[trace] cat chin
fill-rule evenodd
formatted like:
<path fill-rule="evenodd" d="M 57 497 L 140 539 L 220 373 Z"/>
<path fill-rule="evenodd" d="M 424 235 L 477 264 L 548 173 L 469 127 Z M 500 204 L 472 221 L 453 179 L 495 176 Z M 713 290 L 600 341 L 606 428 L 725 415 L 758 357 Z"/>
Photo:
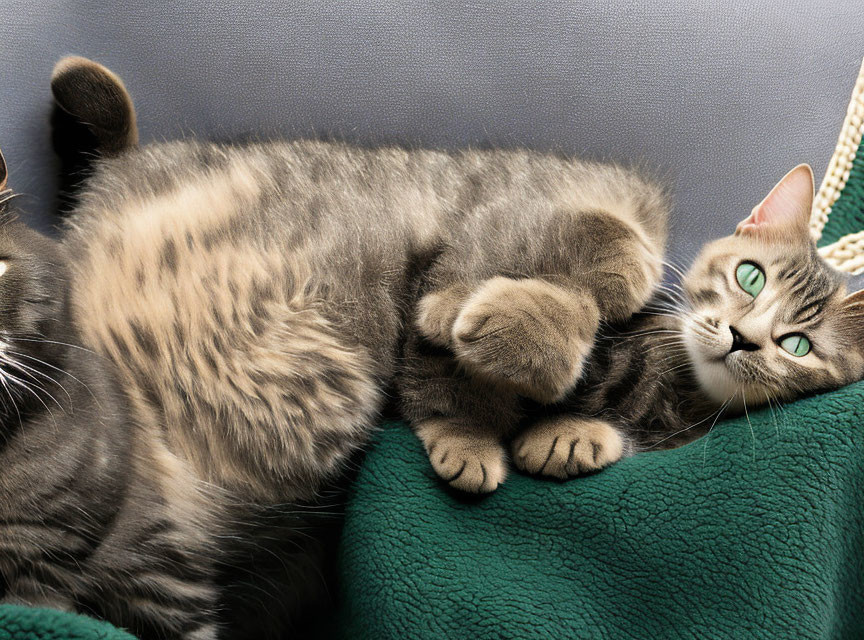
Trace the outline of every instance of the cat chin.
<path fill-rule="evenodd" d="M 693 357 L 694 369 L 698 383 L 707 396 L 719 405 L 724 403 L 740 392 L 739 383 L 733 379 L 725 364 L 720 361 L 710 361 L 698 356 Z"/>
<path fill-rule="evenodd" d="M 760 383 L 743 383 L 735 377 L 723 360 L 717 359 L 708 359 L 697 352 L 691 351 L 690 355 L 697 380 L 703 392 L 715 403 L 720 406 L 728 402 L 728 411 L 739 412 L 764 404 L 768 395 Z"/>

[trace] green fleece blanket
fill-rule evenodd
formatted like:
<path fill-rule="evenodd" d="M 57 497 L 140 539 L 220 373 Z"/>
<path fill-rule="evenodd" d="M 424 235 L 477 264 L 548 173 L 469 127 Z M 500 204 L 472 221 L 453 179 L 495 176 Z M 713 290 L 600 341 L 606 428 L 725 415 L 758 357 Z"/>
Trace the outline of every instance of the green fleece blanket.
<path fill-rule="evenodd" d="M 769 411 L 719 424 L 709 436 L 676 450 L 643 454 L 621 462 L 596 475 L 562 483 L 514 474 L 490 497 L 468 500 L 444 490 L 430 467 L 422 447 L 406 426 L 394 424 L 382 432 L 363 466 L 350 503 L 342 550 L 342 609 L 335 637 L 372 639 L 507 638 L 864 638 L 864 382 L 837 392 L 797 402 L 772 415 Z"/>
<path fill-rule="evenodd" d="M 44 609 L 34 609 L 18 606 L 6 605 L 0 607 L 0 640 L 135 640 L 132 636 L 109 625 L 83 616 Z"/>
<path fill-rule="evenodd" d="M 709 436 L 676 450 L 643 454 L 623 461 L 599 474 L 562 483 L 514 474 L 492 496 L 469 500 L 444 490 L 433 473 L 420 444 L 404 424 L 388 425 L 378 436 L 363 465 L 351 496 L 342 546 L 342 607 L 335 625 L 323 637 L 384 639 L 499 638 L 864 638 L 864 382 L 842 390 L 743 418 L 719 423 Z M 85 639 L 126 640 L 131 636 L 81 616 L 15 607 L 0 607 L 0 640 Z"/>

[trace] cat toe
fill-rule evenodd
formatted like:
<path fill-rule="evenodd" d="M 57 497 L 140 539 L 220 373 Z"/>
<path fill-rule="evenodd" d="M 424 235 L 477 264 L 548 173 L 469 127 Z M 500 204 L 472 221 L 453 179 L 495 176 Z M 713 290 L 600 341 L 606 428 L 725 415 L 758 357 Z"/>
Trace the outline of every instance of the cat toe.
<path fill-rule="evenodd" d="M 467 448 L 463 445 L 450 442 L 441 444 L 430 459 L 437 474 L 453 488 L 470 493 L 488 493 L 496 490 L 506 477 L 506 467 L 503 451 L 495 447 L 471 447 Z"/>
<path fill-rule="evenodd" d="M 437 427 L 432 420 L 418 428 L 418 434 L 424 442 L 430 462 L 437 475 L 455 489 L 471 493 L 488 493 L 494 491 L 505 479 L 507 470 L 505 449 L 498 440 L 447 425 L 442 429 Z"/>
<path fill-rule="evenodd" d="M 451 334 L 454 323 L 466 294 L 466 289 L 457 285 L 446 289 L 432 292 L 422 297 L 418 304 L 415 324 L 420 333 L 431 342 L 440 346 L 448 347 L 451 343 Z"/>
<path fill-rule="evenodd" d="M 561 416 L 539 422 L 529 427 L 512 442 L 512 453 L 514 462 L 518 468 L 526 472 L 564 479 L 599 470 L 619 460 L 624 452 L 624 441 L 619 431 L 605 421 L 571 416 Z"/>

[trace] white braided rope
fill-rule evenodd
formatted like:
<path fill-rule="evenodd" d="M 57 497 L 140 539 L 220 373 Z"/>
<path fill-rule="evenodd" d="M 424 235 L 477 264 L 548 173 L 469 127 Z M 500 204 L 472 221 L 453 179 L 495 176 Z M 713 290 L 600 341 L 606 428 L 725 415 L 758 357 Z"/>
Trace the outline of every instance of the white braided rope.
<path fill-rule="evenodd" d="M 819 249 L 819 253 L 830 264 L 839 270 L 854 274 L 864 273 L 864 231 L 844 236 L 834 243 Z"/>
<path fill-rule="evenodd" d="M 810 224 L 812 237 L 817 240 L 820 238 L 833 206 L 846 184 L 855 157 L 864 134 L 864 62 L 862 62 L 838 142 L 820 187 L 815 197 Z M 820 249 L 820 254 L 837 269 L 857 274 L 864 270 L 864 233 L 854 233 L 846 236 L 834 243 Z"/>

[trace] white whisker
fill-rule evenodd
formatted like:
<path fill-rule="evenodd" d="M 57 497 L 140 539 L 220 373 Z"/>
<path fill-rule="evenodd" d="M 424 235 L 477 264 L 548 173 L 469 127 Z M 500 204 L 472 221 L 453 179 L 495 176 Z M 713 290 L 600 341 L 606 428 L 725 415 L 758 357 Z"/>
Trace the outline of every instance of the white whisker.
<path fill-rule="evenodd" d="M 716 411 L 701 420 L 675 432 L 656 442 L 652 445 L 646 448 L 646 450 L 651 449 L 671 438 L 676 436 L 704 423 L 713 417 L 716 413 L 717 417 L 714 423 L 715 424 L 721 413 L 731 402 L 732 398 L 730 398 Z"/>
<path fill-rule="evenodd" d="M 755 461 L 755 433 L 753 429 L 752 423 L 750 419 L 749 414 L 746 403 L 746 398 L 743 390 L 742 389 L 741 394 L 745 416 L 751 433 L 752 445 L 752 456 Z"/>
<path fill-rule="evenodd" d="M 94 400 L 98 400 L 88 385 L 86 384 L 77 377 L 61 368 L 51 364 L 43 360 L 30 355 L 9 350 L 7 352 L 16 356 L 23 357 L 41 364 L 59 372 L 71 378 L 85 388 Z"/>
<path fill-rule="evenodd" d="M 25 338 L 14 336 L 9 336 L 8 339 L 14 341 L 37 342 L 39 343 L 59 345 L 82 350 L 95 355 L 95 352 L 82 346 L 63 342 L 43 339 Z"/>
<path fill-rule="evenodd" d="M 23 364 L 12 359 L 8 359 L 0 357 L 0 361 L 4 364 L 14 367 L 35 381 L 36 379 L 33 375 L 37 375 L 57 385 L 65 394 L 71 405 L 72 399 L 65 387 L 52 377 L 36 369 Z"/>

